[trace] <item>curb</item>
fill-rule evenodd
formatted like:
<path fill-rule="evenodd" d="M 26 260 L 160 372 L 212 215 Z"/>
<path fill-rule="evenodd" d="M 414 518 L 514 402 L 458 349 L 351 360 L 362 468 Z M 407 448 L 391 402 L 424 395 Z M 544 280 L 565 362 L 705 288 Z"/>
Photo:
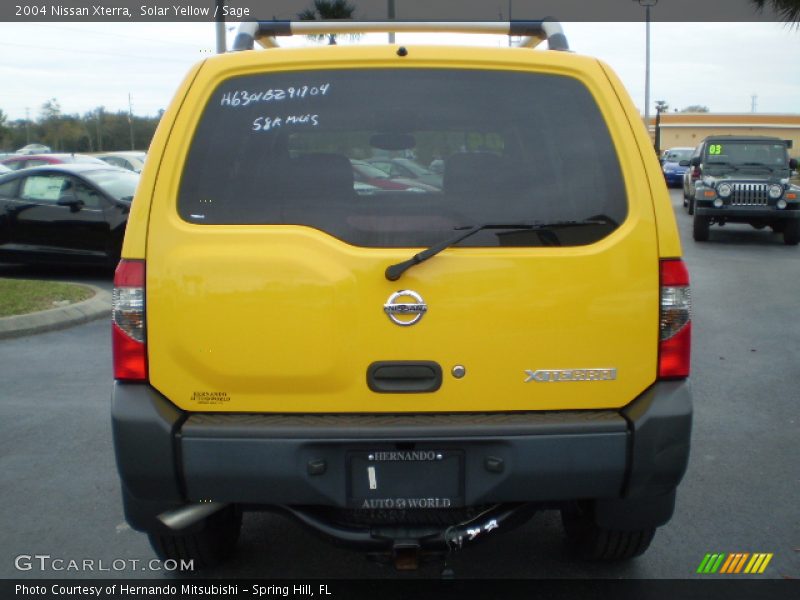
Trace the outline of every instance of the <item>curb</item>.
<path fill-rule="evenodd" d="M 81 302 L 66 306 L 33 313 L 0 318 L 0 340 L 19 337 L 66 328 L 105 317 L 110 319 L 111 303 L 111 296 L 110 292 L 89 284 L 79 283 L 95 292 L 94 296 Z"/>

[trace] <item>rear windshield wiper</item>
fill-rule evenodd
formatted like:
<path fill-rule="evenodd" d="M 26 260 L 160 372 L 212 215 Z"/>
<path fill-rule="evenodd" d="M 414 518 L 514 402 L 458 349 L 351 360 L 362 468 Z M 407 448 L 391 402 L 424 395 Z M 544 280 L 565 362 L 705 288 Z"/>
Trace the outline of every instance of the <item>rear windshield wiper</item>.
<path fill-rule="evenodd" d="M 600 225 L 616 225 L 615 221 L 605 216 L 599 216 L 583 220 L 568 220 L 545 222 L 535 222 L 509 224 L 495 223 L 487 223 L 470 226 L 455 227 L 456 230 L 464 230 L 454 236 L 424 250 L 405 261 L 386 267 L 385 276 L 389 281 L 396 281 L 407 270 L 413 266 L 425 261 L 446 249 L 482 230 L 493 229 L 532 230 L 546 230 L 558 228 Z"/>

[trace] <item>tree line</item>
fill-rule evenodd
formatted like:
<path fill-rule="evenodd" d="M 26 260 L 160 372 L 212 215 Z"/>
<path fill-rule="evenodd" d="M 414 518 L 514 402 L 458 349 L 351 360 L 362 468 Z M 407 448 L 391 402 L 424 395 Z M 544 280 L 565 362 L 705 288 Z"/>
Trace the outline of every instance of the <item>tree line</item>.
<path fill-rule="evenodd" d="M 10 120 L 0 108 L 0 151 L 12 152 L 30 143 L 39 143 L 49 146 L 53 152 L 92 152 L 126 150 L 144 150 L 148 148 L 163 111 L 158 116 L 148 117 L 132 115 L 125 111 L 110 112 L 101 106 L 82 114 L 64 114 L 57 99 L 53 98 L 43 104 L 37 118 Z"/>

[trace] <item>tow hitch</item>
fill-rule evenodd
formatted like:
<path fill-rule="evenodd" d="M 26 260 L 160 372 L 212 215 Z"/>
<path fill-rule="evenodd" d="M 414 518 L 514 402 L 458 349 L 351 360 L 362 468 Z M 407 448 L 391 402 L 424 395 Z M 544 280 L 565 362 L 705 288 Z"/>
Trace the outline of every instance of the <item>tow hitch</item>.
<path fill-rule="evenodd" d="M 487 538 L 496 532 L 509 530 L 524 523 L 532 517 L 536 509 L 530 504 L 495 505 L 466 521 L 449 526 L 434 527 L 427 525 L 376 525 L 368 527 L 351 527 L 338 524 L 324 517 L 323 510 L 316 508 L 282 506 L 283 510 L 309 527 L 343 544 L 370 551 L 371 557 L 381 561 L 391 562 L 397 570 L 416 570 L 424 558 L 441 556 Z"/>

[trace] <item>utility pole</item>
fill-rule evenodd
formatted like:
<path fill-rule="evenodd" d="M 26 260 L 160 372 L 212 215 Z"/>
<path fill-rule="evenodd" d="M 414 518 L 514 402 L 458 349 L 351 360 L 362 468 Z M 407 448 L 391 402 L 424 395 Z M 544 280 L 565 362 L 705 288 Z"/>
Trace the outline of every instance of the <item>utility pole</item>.
<path fill-rule="evenodd" d="M 751 112 L 756 114 L 757 110 L 757 100 L 758 96 L 754 94 L 751 98 Z"/>
<path fill-rule="evenodd" d="M 132 107 L 131 94 L 130 91 L 128 95 L 129 97 L 129 113 L 128 117 L 130 133 L 130 138 L 131 150 L 135 150 L 134 139 L 133 118 Z"/>
<path fill-rule="evenodd" d="M 30 144 L 30 123 L 29 108 L 27 107 L 25 108 L 26 114 L 26 144 Z"/>
<path fill-rule="evenodd" d="M 100 121 L 102 114 L 102 109 L 98 108 L 95 113 L 96 134 L 97 140 L 97 150 L 102 152 L 102 146 L 101 125 Z"/>
<path fill-rule="evenodd" d="M 657 4 L 658 0 L 634 0 L 646 9 L 646 58 L 645 81 L 645 93 L 644 116 L 645 125 L 649 133 L 650 87 L 650 9 Z"/>

